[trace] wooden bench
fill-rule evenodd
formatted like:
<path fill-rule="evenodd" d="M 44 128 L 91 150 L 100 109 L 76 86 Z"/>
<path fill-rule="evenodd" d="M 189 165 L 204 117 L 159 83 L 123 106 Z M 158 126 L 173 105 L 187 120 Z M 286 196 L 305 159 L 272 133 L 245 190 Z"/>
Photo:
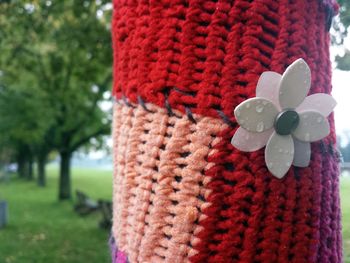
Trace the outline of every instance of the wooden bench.
<path fill-rule="evenodd" d="M 99 222 L 99 227 L 103 228 L 104 229 L 110 229 L 112 225 L 112 202 L 107 200 L 103 200 L 101 199 L 97 202 L 93 200 L 84 193 L 81 191 L 77 190 L 76 192 L 77 202 L 75 206 L 74 205 L 74 210 L 80 215 L 82 216 L 87 215 L 98 210 L 101 211 L 102 218 Z"/>
<path fill-rule="evenodd" d="M 110 229 L 112 225 L 112 202 L 104 200 L 100 200 L 98 201 L 100 210 L 102 215 L 102 218 L 100 222 L 99 221 L 99 226 L 104 229 Z"/>
<path fill-rule="evenodd" d="M 99 209 L 99 203 L 93 200 L 84 193 L 78 190 L 76 192 L 77 202 L 75 206 L 74 205 L 74 210 L 80 215 L 86 215 L 96 211 Z"/>

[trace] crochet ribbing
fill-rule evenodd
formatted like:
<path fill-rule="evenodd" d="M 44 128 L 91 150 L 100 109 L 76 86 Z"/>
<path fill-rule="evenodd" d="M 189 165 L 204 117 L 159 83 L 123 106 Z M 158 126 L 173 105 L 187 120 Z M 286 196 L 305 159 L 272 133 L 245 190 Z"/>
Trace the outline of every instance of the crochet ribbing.
<path fill-rule="evenodd" d="M 335 146 L 334 116 L 330 116 L 331 134 L 320 142 L 312 144 L 312 160 L 308 168 L 292 168 L 282 180 L 272 177 L 266 169 L 263 150 L 251 153 L 240 152 L 229 143 L 238 125 L 232 111 L 243 100 L 255 96 L 256 83 L 262 72 L 270 70 L 282 73 L 288 65 L 298 58 L 305 59 L 312 71 L 312 92 L 331 93 L 331 67 L 329 57 L 329 35 L 327 28 L 330 9 L 334 15 L 336 6 L 333 1 L 299 0 L 221 0 L 127 1 L 115 0 L 113 18 L 114 74 L 114 94 L 117 100 L 114 109 L 114 214 L 113 235 L 120 251 L 125 254 L 130 262 L 333 262 L 341 262 L 342 254 L 338 181 L 339 169 Z"/>

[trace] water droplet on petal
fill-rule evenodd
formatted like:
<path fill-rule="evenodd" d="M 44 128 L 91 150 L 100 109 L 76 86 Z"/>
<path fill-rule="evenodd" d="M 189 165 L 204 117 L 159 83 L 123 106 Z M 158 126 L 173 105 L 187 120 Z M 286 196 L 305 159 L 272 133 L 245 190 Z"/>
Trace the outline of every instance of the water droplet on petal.
<path fill-rule="evenodd" d="M 286 166 L 288 167 L 292 164 L 290 162 L 286 162 Z"/>
<path fill-rule="evenodd" d="M 317 120 L 318 123 L 321 123 L 323 119 L 322 117 L 318 117 Z"/>
<path fill-rule="evenodd" d="M 263 101 L 262 103 L 263 105 L 267 105 L 268 104 L 267 101 Z"/>
<path fill-rule="evenodd" d="M 308 118 L 308 116 L 309 115 L 305 114 L 303 116 L 304 119 Z"/>
<path fill-rule="evenodd" d="M 248 101 L 246 104 L 246 108 L 250 108 L 250 103 Z"/>
<path fill-rule="evenodd" d="M 245 139 L 248 140 L 249 140 L 250 137 L 249 134 L 246 134 Z"/>
<path fill-rule="evenodd" d="M 278 151 L 280 152 L 278 153 L 282 153 L 283 151 L 283 149 L 281 147 Z"/>
<path fill-rule="evenodd" d="M 271 168 L 273 168 L 273 163 L 271 162 L 267 165 Z"/>
<path fill-rule="evenodd" d="M 236 116 L 239 117 L 240 115 L 240 111 L 237 110 L 236 112 Z"/>
<path fill-rule="evenodd" d="M 257 125 L 256 131 L 258 132 L 262 132 L 264 129 L 264 123 L 263 122 L 259 122 Z"/>
<path fill-rule="evenodd" d="M 262 105 L 257 105 L 256 108 L 256 112 L 259 113 L 263 112 L 264 108 L 264 106 Z"/>

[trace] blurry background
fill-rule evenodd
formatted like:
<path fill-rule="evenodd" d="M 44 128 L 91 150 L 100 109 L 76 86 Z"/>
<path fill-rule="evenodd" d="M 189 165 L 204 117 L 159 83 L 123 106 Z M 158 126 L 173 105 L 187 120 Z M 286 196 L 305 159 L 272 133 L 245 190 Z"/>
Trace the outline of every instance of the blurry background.
<path fill-rule="evenodd" d="M 112 188 L 111 130 L 111 108 L 112 52 L 111 48 L 110 23 L 112 6 L 109 0 L 98 0 L 52 1 L 48 0 L 0 0 L 0 263 L 89 262 L 110 262 L 107 244 L 110 226 Z M 340 15 L 335 20 L 331 29 L 332 36 L 333 84 L 333 95 L 339 103 L 335 111 L 339 148 L 343 157 L 341 183 L 345 263 L 350 261 L 350 123 L 349 119 L 350 107 L 350 38 L 346 36 L 350 22 L 350 0 L 339 0 L 342 5 Z"/>
<path fill-rule="evenodd" d="M 8 208 L 7 226 L 0 230 L 0 263 L 23 262 L 23 263 L 58 262 L 110 262 L 108 247 L 110 208 L 112 193 L 112 164 L 110 154 L 112 56 L 110 31 L 111 3 L 105 0 L 45 1 L 41 0 L 33 1 L 0 1 L 0 200 L 0 214 Z"/>

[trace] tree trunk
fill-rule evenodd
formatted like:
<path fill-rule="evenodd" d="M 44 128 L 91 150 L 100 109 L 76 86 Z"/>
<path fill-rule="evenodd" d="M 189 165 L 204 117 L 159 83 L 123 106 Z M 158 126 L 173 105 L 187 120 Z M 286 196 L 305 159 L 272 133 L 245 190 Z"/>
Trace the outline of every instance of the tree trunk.
<path fill-rule="evenodd" d="M 37 162 L 38 164 L 37 170 L 38 168 L 38 180 L 37 182 L 40 187 L 42 187 L 46 186 L 46 168 L 45 170 L 47 157 L 46 155 L 40 155 L 39 154 Z"/>
<path fill-rule="evenodd" d="M 26 146 L 21 146 L 23 147 L 19 147 L 18 151 L 17 160 L 17 164 L 18 166 L 17 171 L 20 178 L 23 178 L 28 179 L 30 175 L 29 174 L 30 169 L 29 164 L 31 156 L 31 154 L 28 147 Z"/>
<path fill-rule="evenodd" d="M 60 152 L 60 172 L 59 191 L 59 200 L 63 200 L 70 199 L 71 197 L 71 190 L 70 169 L 71 153 L 69 152 Z"/>
<path fill-rule="evenodd" d="M 17 159 L 17 172 L 19 177 L 21 178 L 25 178 L 25 160 L 22 155 L 19 155 Z"/>
<path fill-rule="evenodd" d="M 33 180 L 33 173 L 34 175 L 33 168 L 33 158 L 31 154 L 30 155 L 29 157 L 28 155 L 27 168 L 28 168 L 27 175 L 27 179 L 29 180 Z"/>

